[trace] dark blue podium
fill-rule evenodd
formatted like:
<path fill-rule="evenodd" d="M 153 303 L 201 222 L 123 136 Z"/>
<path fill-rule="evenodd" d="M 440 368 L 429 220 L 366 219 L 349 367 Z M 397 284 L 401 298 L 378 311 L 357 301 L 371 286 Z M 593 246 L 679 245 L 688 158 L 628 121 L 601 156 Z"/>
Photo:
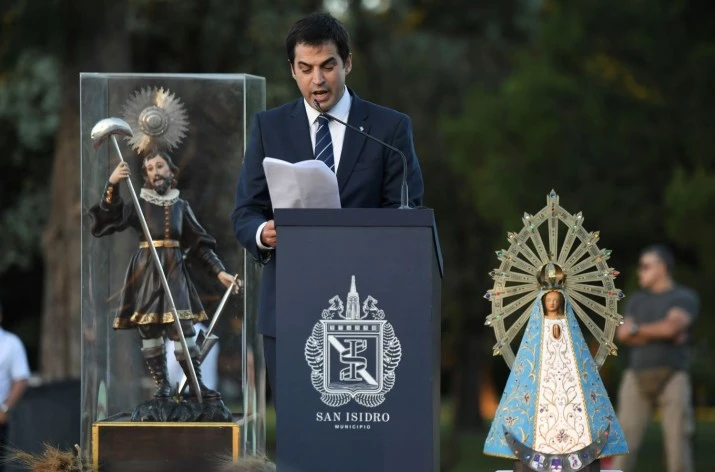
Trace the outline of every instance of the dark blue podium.
<path fill-rule="evenodd" d="M 277 460 L 278 472 L 435 472 L 439 470 L 440 348 L 440 308 L 442 264 L 433 212 L 429 210 L 365 209 L 340 209 L 336 210 L 276 210 L 275 219 L 280 240 L 277 258 Z"/>

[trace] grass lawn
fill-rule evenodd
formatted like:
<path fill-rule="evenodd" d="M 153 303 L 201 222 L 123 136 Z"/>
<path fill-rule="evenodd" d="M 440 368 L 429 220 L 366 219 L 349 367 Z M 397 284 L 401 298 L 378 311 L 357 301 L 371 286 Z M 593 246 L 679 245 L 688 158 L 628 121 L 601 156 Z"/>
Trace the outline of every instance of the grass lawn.
<path fill-rule="evenodd" d="M 442 440 L 441 453 L 443 461 L 449 457 L 454 461 L 455 467 L 448 472 L 492 472 L 499 469 L 510 469 L 511 462 L 507 460 L 485 456 L 482 452 L 486 432 L 465 435 L 459 440 L 459 444 L 452 444 L 449 432 L 449 406 L 444 406 L 442 417 Z M 697 422 L 694 444 L 695 462 L 695 471 L 700 472 L 715 471 L 715 422 Z M 662 439 L 660 423 L 653 422 L 649 426 L 643 446 L 639 454 L 639 462 L 635 472 L 664 472 Z M 267 412 L 267 451 L 269 457 L 274 457 L 275 447 L 275 413 L 271 407 Z"/>

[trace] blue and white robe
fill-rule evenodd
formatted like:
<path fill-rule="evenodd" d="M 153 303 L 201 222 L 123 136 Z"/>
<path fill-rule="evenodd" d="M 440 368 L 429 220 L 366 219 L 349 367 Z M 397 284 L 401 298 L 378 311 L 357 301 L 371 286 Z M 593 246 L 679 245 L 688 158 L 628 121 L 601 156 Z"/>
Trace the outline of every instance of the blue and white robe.
<path fill-rule="evenodd" d="M 545 319 L 541 299 L 548 291 L 541 291 L 536 298 L 519 348 L 484 447 L 484 454 L 502 457 L 516 458 L 503 436 L 503 426 L 519 441 L 535 451 L 547 454 L 564 454 L 576 451 L 590 445 L 610 425 L 610 432 L 606 444 L 599 457 L 628 453 L 628 448 L 622 431 L 599 374 L 598 369 L 587 347 L 568 297 L 561 289 L 565 302 L 565 316 L 554 319 Z M 554 324 L 559 324 L 561 334 L 557 339 L 553 334 Z"/>

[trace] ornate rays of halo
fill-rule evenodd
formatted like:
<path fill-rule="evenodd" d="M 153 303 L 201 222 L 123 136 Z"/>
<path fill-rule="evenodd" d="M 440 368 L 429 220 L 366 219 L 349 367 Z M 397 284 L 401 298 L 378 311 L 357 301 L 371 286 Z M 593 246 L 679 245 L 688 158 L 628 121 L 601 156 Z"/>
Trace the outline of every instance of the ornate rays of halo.
<path fill-rule="evenodd" d="M 599 348 L 594 358 L 597 365 L 602 366 L 608 355 L 616 355 L 617 351 L 613 341 L 616 329 L 623 321 L 622 316 L 617 313 L 617 302 L 625 296 L 613 283 L 619 272 L 608 266 L 607 262 L 611 254 L 610 250 L 598 248 L 599 231 L 589 232 L 582 226 L 584 219 L 581 212 L 573 215 L 559 205 L 559 197 L 553 189 L 546 197 L 547 205 L 535 215 L 525 213 L 522 219 L 524 225 L 519 233 L 508 232 L 509 248 L 496 251 L 501 266 L 489 273 L 495 282 L 493 288 L 483 296 L 492 302 L 492 313 L 488 315 L 485 324 L 494 328 L 497 342 L 494 346 L 494 355 L 502 355 L 511 369 L 515 356 L 511 344 L 529 319 L 533 302 L 540 289 L 537 275 L 544 266 L 550 262 L 562 268 L 565 277 L 563 287 L 577 316 L 599 343 Z M 548 251 L 544 243 L 540 229 L 545 224 L 548 241 Z M 564 226 L 566 231 L 563 241 L 559 240 L 559 231 Z"/>
<path fill-rule="evenodd" d="M 128 142 L 137 153 L 142 154 L 148 151 L 171 151 L 175 149 L 186 135 L 188 128 L 188 119 L 186 110 L 178 97 L 167 89 L 154 87 L 148 87 L 139 90 L 128 100 L 123 109 L 123 118 L 129 125 L 133 133 L 133 137 L 127 137 Z"/>

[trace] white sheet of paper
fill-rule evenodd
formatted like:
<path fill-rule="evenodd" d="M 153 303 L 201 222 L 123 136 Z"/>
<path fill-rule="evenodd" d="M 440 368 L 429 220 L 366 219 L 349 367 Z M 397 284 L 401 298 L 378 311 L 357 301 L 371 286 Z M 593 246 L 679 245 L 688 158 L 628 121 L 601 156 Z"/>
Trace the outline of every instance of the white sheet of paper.
<path fill-rule="evenodd" d="M 327 167 L 324 162 L 317 160 L 308 160 L 292 163 L 278 159 L 267 157 L 262 161 L 273 208 L 340 208 L 341 204 L 336 174 Z"/>

